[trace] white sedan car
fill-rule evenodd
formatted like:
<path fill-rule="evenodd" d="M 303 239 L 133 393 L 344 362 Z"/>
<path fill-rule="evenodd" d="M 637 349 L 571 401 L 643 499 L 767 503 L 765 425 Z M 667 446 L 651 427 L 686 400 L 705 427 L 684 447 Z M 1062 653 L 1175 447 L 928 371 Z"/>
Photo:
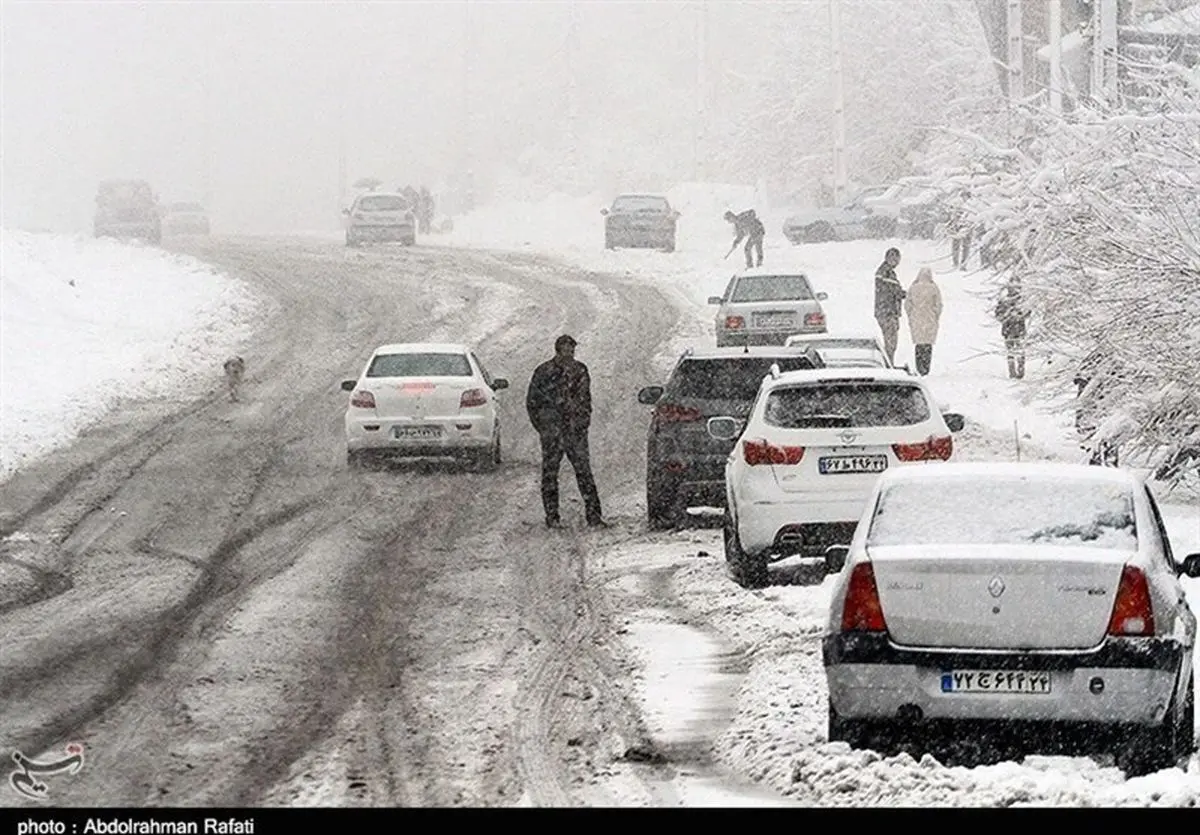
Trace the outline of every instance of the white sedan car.
<path fill-rule="evenodd" d="M 865 333 L 814 333 L 812 334 L 795 334 L 788 337 L 785 342 L 785 346 L 812 347 L 818 351 L 827 367 L 892 367 L 888 360 L 883 344 L 877 335 Z"/>
<path fill-rule="evenodd" d="M 769 561 L 788 556 L 822 557 L 829 545 L 849 542 L 879 474 L 894 467 L 950 459 L 954 448 L 952 432 L 962 428 L 962 415 L 942 412 L 925 381 L 898 369 L 866 368 L 839 368 L 776 372 L 765 378 L 743 430 L 734 418 L 710 418 L 707 429 L 716 438 L 740 437 L 725 465 L 725 555 L 735 579 L 748 588 L 767 584 Z"/>
<path fill-rule="evenodd" d="M 344 417 L 348 464 L 358 466 L 367 456 L 464 458 L 478 470 L 495 469 L 501 462 L 501 439 L 497 392 L 508 387 L 507 379 L 492 377 L 471 348 L 462 344 L 409 343 L 383 345 L 374 351 L 357 380 L 344 380 L 340 388 L 352 394 Z"/>
<path fill-rule="evenodd" d="M 1021 730 L 1022 745 L 1035 749 L 1071 730 L 1089 748 L 1111 751 L 1128 777 L 1170 767 L 1194 750 L 1194 648 L 1197 621 L 1187 604 L 1179 576 L 1200 577 L 1200 553 L 1176 561 L 1154 498 L 1138 475 L 1115 468 L 1035 463 L 950 463 L 891 471 L 880 477 L 851 543 L 836 559 L 845 561 L 834 584 L 823 649 L 829 696 L 829 738 L 861 746 L 897 730 L 926 736 L 936 727 L 989 724 Z"/>

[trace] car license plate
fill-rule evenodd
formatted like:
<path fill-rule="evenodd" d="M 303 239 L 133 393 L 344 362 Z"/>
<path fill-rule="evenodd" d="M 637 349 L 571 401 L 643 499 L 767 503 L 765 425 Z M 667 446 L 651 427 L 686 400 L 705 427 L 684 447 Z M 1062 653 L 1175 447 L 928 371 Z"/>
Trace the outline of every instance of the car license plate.
<path fill-rule="evenodd" d="M 1052 674 L 1046 671 L 1029 671 L 1013 670 L 1003 671 L 972 670 L 968 671 L 949 671 L 941 673 L 940 684 L 941 692 L 951 694 L 979 694 L 1050 695 L 1052 690 Z"/>
<path fill-rule="evenodd" d="M 417 440 L 434 440 L 442 438 L 442 428 L 439 426 L 393 426 L 393 437 L 398 439 Z"/>
<path fill-rule="evenodd" d="M 851 456 L 823 457 L 818 460 L 819 473 L 823 474 L 862 473 L 878 473 L 887 469 L 888 464 L 886 455 L 868 455 L 866 456 Z"/>
<path fill-rule="evenodd" d="M 794 325 L 795 321 L 795 316 L 791 313 L 760 313 L 754 315 L 752 320 L 755 327 L 760 328 L 789 327 Z"/>

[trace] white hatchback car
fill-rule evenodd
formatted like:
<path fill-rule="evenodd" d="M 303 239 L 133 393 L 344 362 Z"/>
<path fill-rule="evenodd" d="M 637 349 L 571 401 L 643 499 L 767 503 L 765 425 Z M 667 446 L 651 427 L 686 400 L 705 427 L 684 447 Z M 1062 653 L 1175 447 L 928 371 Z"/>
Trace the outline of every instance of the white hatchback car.
<path fill-rule="evenodd" d="M 374 351 L 358 379 L 342 381 L 341 389 L 352 393 L 344 418 L 348 463 L 356 467 L 369 456 L 410 457 L 462 457 L 479 470 L 495 469 L 501 462 L 501 436 L 497 392 L 508 387 L 507 379 L 492 377 L 471 348 L 462 344 L 409 343 L 383 345 Z"/>
<path fill-rule="evenodd" d="M 889 471 L 879 478 L 835 582 L 823 646 L 829 697 L 829 738 L 861 746 L 896 731 L 915 731 L 918 739 L 940 726 L 987 723 L 1019 730 L 1022 747 L 1044 748 L 1068 729 L 1087 748 L 1111 751 L 1128 777 L 1170 767 L 1194 750 L 1194 650 L 1197 621 L 1187 602 L 1179 577 L 1200 577 L 1200 553 L 1176 562 L 1153 494 L 1135 473 L 1115 468 L 1053 463 L 951 463 Z"/>
<path fill-rule="evenodd" d="M 747 588 L 766 585 L 769 561 L 789 556 L 823 557 L 829 545 L 849 543 L 879 474 L 896 466 L 950 459 L 954 446 L 951 432 L 962 428 L 962 415 L 942 413 L 925 382 L 898 369 L 860 368 L 802 370 L 780 373 L 775 367 L 763 383 L 743 429 L 733 417 L 710 418 L 707 430 L 716 438 L 740 437 L 725 465 L 725 555 L 735 579 Z"/>

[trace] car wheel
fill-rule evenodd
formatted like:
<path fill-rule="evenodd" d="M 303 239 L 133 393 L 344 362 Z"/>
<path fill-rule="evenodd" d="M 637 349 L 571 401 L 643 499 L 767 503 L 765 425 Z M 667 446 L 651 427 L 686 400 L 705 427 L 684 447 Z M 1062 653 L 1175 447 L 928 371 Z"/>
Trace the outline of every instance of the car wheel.
<path fill-rule="evenodd" d="M 676 245 L 675 236 L 672 234 L 665 242 L 662 248 L 663 252 L 671 253 L 675 251 Z"/>
<path fill-rule="evenodd" d="M 819 243 L 835 241 L 837 237 L 836 233 L 832 225 L 828 223 L 822 222 L 807 226 L 803 231 L 803 237 L 805 241 L 813 243 Z"/>
<path fill-rule="evenodd" d="M 727 509 L 723 533 L 725 556 L 735 580 L 741 586 L 748 589 L 764 588 L 769 585 L 767 562 L 764 558 L 746 553 L 742 547 L 731 514 Z"/>
<path fill-rule="evenodd" d="M 609 250 L 615 250 L 616 247 L 613 239 L 610 235 L 606 234 L 605 239 L 605 248 Z"/>
<path fill-rule="evenodd" d="M 830 704 L 828 710 L 827 738 L 829 742 L 846 742 L 853 748 L 860 748 L 864 747 L 868 737 L 866 723 L 860 720 L 845 719 L 839 716 Z"/>
<path fill-rule="evenodd" d="M 345 243 L 346 247 L 355 247 L 358 245 L 356 239 L 349 234 L 346 235 Z"/>
<path fill-rule="evenodd" d="M 1115 754 L 1116 766 L 1125 773 L 1127 779 L 1151 774 L 1177 766 L 1181 758 L 1190 754 L 1194 744 L 1194 673 L 1189 679 L 1183 706 L 1178 706 L 1178 700 L 1173 697 L 1161 726 L 1133 731 L 1126 739 L 1124 744 Z"/>
<path fill-rule="evenodd" d="M 347 464 L 350 469 L 355 470 L 361 470 L 366 468 L 367 460 L 366 454 L 360 450 L 352 450 L 347 452 Z"/>
<path fill-rule="evenodd" d="M 678 515 L 676 505 L 676 492 L 672 485 L 648 478 L 646 489 L 646 503 L 648 527 L 652 530 L 665 530 L 676 526 Z"/>

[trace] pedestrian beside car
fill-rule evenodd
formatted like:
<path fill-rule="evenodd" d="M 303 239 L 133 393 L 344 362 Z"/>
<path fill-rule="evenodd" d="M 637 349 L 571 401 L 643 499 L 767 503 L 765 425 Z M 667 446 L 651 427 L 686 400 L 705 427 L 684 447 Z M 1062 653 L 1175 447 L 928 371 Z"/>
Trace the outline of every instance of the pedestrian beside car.
<path fill-rule="evenodd" d="M 931 267 L 922 267 L 913 283 L 909 286 L 904 302 L 904 310 L 907 317 L 912 341 L 914 345 L 915 363 L 919 376 L 926 376 L 930 373 L 933 347 L 937 338 L 943 306 L 943 301 L 940 289 L 934 281 Z"/>
<path fill-rule="evenodd" d="M 761 266 L 763 262 L 763 243 L 765 236 L 765 228 L 754 209 L 749 209 L 739 214 L 727 210 L 724 215 L 725 220 L 734 224 L 735 238 L 726 257 L 733 252 L 742 241 L 746 241 L 744 248 L 746 267 Z"/>
<path fill-rule="evenodd" d="M 885 352 L 888 358 L 889 364 L 894 365 L 894 358 L 898 340 L 899 324 L 906 292 L 897 278 L 895 270 L 902 258 L 899 249 L 893 247 L 886 251 L 884 261 L 875 272 L 874 293 L 874 314 L 883 336 Z"/>
<path fill-rule="evenodd" d="M 539 365 L 533 373 L 526 397 L 526 407 L 530 421 L 540 438 L 542 456 L 541 492 L 547 528 L 562 528 L 559 501 L 559 472 L 564 455 L 571 463 L 584 504 L 587 523 L 590 527 L 608 527 L 602 516 L 601 505 L 591 466 L 588 439 L 592 410 L 589 372 L 587 366 L 574 358 L 577 341 L 565 333 L 555 340 L 555 356 Z"/>
<path fill-rule="evenodd" d="M 1030 316 L 1030 312 L 1024 303 L 1019 280 L 1015 278 L 1008 283 L 995 308 L 994 314 L 1001 324 L 1001 332 L 1005 345 L 1009 378 L 1022 379 L 1025 373 L 1025 365 L 1024 342 L 1027 330 L 1027 321 Z"/>

